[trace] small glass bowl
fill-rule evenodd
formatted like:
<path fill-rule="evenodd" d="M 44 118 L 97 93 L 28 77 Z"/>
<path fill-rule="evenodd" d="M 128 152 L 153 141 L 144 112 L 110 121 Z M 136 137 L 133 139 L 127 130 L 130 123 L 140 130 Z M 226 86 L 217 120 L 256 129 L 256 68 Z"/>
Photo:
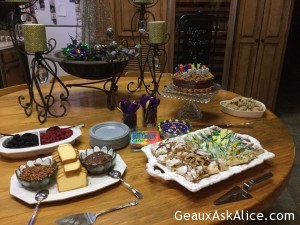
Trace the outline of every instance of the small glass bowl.
<path fill-rule="evenodd" d="M 57 174 L 58 167 L 55 161 L 53 161 L 49 158 L 44 159 L 38 158 L 36 160 L 27 162 L 26 165 L 20 165 L 18 169 L 18 170 L 15 171 L 17 179 L 23 187 L 30 189 L 37 189 L 42 188 L 48 185 L 53 181 L 55 180 L 56 172 Z M 53 167 L 53 171 L 45 177 L 41 179 L 39 178 L 33 178 L 31 181 L 20 178 L 23 171 L 26 167 L 33 167 L 37 165 L 46 165 L 51 166 Z"/>
<path fill-rule="evenodd" d="M 106 146 L 102 147 L 101 149 L 97 146 L 96 146 L 92 149 L 88 149 L 84 151 L 86 152 L 81 152 L 80 156 L 80 160 L 82 164 L 87 170 L 89 174 L 94 175 L 106 173 L 109 170 L 115 165 L 116 159 L 116 152 L 111 149 L 108 150 Z M 111 157 L 111 159 L 103 163 L 96 162 L 92 163 L 86 163 L 86 161 L 84 159 L 94 153 L 98 153 L 96 152 L 102 152 L 110 155 Z"/>

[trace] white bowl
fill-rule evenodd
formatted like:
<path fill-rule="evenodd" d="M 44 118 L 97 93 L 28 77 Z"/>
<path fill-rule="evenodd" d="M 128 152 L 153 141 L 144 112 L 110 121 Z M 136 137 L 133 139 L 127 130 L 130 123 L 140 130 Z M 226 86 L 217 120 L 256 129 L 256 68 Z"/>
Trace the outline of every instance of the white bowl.
<path fill-rule="evenodd" d="M 261 105 L 263 109 L 262 111 L 248 111 L 236 110 L 225 106 L 226 103 L 232 101 L 230 100 L 225 100 L 220 102 L 221 111 L 222 111 L 230 115 L 237 116 L 237 117 L 254 118 L 258 118 L 262 117 L 266 109 L 266 107 L 263 103 L 256 100 L 254 100 L 257 104 Z"/>

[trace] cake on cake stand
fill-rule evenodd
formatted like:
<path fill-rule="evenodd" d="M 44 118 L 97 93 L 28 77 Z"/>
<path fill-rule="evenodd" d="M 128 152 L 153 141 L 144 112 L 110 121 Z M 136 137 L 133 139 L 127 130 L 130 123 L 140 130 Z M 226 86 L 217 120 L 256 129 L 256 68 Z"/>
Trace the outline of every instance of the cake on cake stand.
<path fill-rule="evenodd" d="M 205 104 L 209 103 L 221 88 L 221 86 L 220 85 L 215 83 L 213 89 L 208 93 L 187 93 L 176 91 L 174 87 L 173 83 L 171 83 L 165 87 L 162 93 L 162 97 L 172 98 L 186 101 L 186 102 L 179 110 L 177 115 L 179 119 L 188 120 L 201 120 L 202 116 L 202 113 L 196 103 L 205 103 Z"/>

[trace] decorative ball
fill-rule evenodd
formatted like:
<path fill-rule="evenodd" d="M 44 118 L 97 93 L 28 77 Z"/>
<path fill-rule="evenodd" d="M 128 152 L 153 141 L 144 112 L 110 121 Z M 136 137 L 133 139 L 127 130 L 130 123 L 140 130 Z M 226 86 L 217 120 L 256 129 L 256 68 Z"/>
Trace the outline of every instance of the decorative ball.
<path fill-rule="evenodd" d="M 116 51 L 112 51 L 111 54 L 111 55 L 113 59 L 117 58 L 117 52 Z"/>
<path fill-rule="evenodd" d="M 105 31 L 106 35 L 110 38 L 113 38 L 114 34 L 114 32 L 113 28 L 107 28 L 106 33 Z"/>

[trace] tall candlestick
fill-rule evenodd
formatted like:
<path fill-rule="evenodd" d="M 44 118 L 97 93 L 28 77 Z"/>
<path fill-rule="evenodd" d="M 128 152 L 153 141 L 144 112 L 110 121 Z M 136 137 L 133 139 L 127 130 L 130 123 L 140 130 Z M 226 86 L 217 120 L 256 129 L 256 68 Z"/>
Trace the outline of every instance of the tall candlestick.
<path fill-rule="evenodd" d="M 25 46 L 25 50 L 28 52 L 43 52 L 47 50 L 48 49 L 47 46 L 45 26 L 44 24 L 23 24 L 22 26 L 22 30 L 24 38 Z"/>
<path fill-rule="evenodd" d="M 164 21 L 150 21 L 148 25 L 149 29 L 149 43 L 152 44 L 161 44 L 165 42 L 166 26 L 166 22 Z"/>

